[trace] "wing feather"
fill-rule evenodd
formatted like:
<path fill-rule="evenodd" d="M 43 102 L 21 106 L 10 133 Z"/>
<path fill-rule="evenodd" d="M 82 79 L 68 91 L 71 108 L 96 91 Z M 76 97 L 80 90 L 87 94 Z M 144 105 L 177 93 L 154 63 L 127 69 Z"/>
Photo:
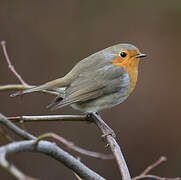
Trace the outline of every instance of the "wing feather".
<path fill-rule="evenodd" d="M 125 71 L 123 68 L 111 65 L 104 67 L 89 73 L 80 73 L 79 77 L 78 77 L 69 85 L 65 91 L 65 95 L 64 99 L 53 107 L 52 110 L 53 110 L 72 104 L 79 102 L 82 102 L 95 99 L 100 97 L 104 95 L 105 94 L 107 94 L 119 91 L 121 87 L 123 76 Z"/>

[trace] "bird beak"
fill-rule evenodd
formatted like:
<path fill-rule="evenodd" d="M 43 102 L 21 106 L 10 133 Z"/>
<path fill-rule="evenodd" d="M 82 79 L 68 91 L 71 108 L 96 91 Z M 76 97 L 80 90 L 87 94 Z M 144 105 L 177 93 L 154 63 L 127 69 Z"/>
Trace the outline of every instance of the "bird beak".
<path fill-rule="evenodd" d="M 135 55 L 134 58 L 140 58 L 148 56 L 146 55 L 148 54 L 143 54 L 142 53 Z"/>

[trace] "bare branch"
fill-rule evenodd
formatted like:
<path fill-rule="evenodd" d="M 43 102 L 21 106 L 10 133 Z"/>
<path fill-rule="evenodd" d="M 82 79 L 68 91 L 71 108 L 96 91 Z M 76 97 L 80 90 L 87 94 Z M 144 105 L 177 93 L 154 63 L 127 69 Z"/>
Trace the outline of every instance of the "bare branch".
<path fill-rule="evenodd" d="M 122 177 L 123 180 L 131 180 L 131 177 L 125 160 L 120 148 L 115 139 L 113 136 L 114 136 L 114 132 L 113 131 L 102 119 L 98 114 L 94 113 L 92 113 L 90 118 L 92 118 L 94 122 L 99 128 L 103 134 L 106 138 L 109 145 L 116 159 L 119 169 L 121 173 Z"/>
<path fill-rule="evenodd" d="M 19 121 L 28 122 L 35 122 L 52 121 L 72 121 L 77 122 L 75 121 L 93 122 L 86 116 L 88 115 L 45 115 L 43 116 L 22 116 L 8 117 L 8 120 L 11 120 L 13 122 L 21 122 Z"/>
<path fill-rule="evenodd" d="M 38 137 L 38 139 L 36 141 L 37 144 L 40 140 L 50 137 L 53 138 L 64 144 L 67 147 L 72 150 L 85 155 L 93 157 L 104 160 L 108 160 L 113 159 L 113 155 L 109 154 L 104 154 L 100 153 L 87 150 L 80 147 L 76 146 L 73 142 L 69 141 L 66 139 L 54 133 L 46 133 Z"/>
<path fill-rule="evenodd" d="M 74 172 L 73 172 L 76 177 L 78 180 L 83 180 Z"/>
<path fill-rule="evenodd" d="M 83 180 L 75 173 L 74 173 L 78 180 Z"/>
<path fill-rule="evenodd" d="M 124 166 L 125 170 L 122 170 L 122 171 L 126 172 L 127 167 L 126 166 L 124 163 L 124 157 L 119 156 L 122 154 L 120 148 L 113 137 L 110 136 L 113 135 L 114 137 L 114 132 L 110 130 L 104 122 L 102 122 L 95 120 L 98 118 L 93 116 L 90 117 L 86 115 L 49 115 L 45 116 L 23 116 L 9 117 L 8 119 L 14 122 L 18 122 L 23 120 L 23 122 L 30 122 L 57 121 L 75 121 L 75 122 L 79 121 L 90 122 L 94 122 L 98 126 L 109 142 L 110 147 L 113 147 L 117 144 L 116 148 L 112 148 L 113 153 L 117 154 L 117 161 L 121 171 L 122 165 L 123 166 Z M 158 180 L 158 176 L 150 175 L 145 174 L 149 172 L 149 171 L 157 166 L 166 160 L 165 157 L 162 157 L 152 165 L 145 169 L 143 173 L 140 175 L 136 177 L 132 178 L 132 180 L 147 178 L 155 178 L 155 176 Z M 174 179 L 173 177 L 173 180 L 177 180 L 180 178 Z M 99 115 L 94 114 L 94 115 L 98 116 Z M 123 164 L 121 165 L 119 164 Z M 159 178 L 161 178 L 160 176 Z M 170 180 L 172 180 L 171 178 Z M 98 124 L 99 123 L 101 124 Z"/>
<path fill-rule="evenodd" d="M 14 142 L 0 148 L 0 155 L 1 157 L 2 154 L 2 158 L 0 157 L 0 161 L 2 159 L 2 163 L 1 161 L 0 163 L 3 167 L 7 167 L 7 164 L 9 168 L 9 165 L 4 160 L 7 152 L 8 153 L 14 153 L 22 151 L 26 151 L 41 152 L 41 150 L 37 150 L 39 146 L 41 149 L 41 143 L 49 143 L 42 149 L 42 153 L 48 154 L 49 155 L 58 160 L 71 169 L 74 170 L 76 169 L 75 173 L 82 177 L 83 179 L 85 175 L 87 179 L 91 179 L 93 177 L 97 179 L 103 179 L 101 180 L 105 179 L 101 177 L 81 163 L 77 164 L 78 160 L 66 152 L 65 152 L 57 146 L 54 144 L 47 141 L 42 141 L 37 143 L 36 145 L 36 141 L 22 141 L 20 142 Z M 0 122 L 2 123 L 14 132 L 19 135 L 26 139 L 31 139 L 36 140 L 37 138 L 30 134 L 24 131 L 9 121 L 6 117 L 1 114 L 0 115 Z M 13 171 L 18 176 L 22 176 L 20 177 L 26 176 L 14 166 L 11 166 L 11 168 L 7 170 L 13 174 Z M 31 142 L 28 147 L 26 147 L 26 143 L 28 143 Z M 26 148 L 31 148 L 27 150 Z M 78 172 L 77 171 L 81 170 L 82 171 Z M 86 170 L 86 172 L 83 171 Z M 24 147 L 25 149 L 22 148 Z M 59 152 L 60 154 L 57 153 Z M 90 176 L 91 178 L 88 177 Z"/>
<path fill-rule="evenodd" d="M 28 180 L 32 179 L 30 180 L 36 180 L 33 178 L 31 178 L 26 175 L 18 169 L 12 164 L 9 163 L 6 159 L 6 152 L 2 150 L 1 149 L 0 147 L 0 165 L 4 168 L 11 174 L 15 177 L 20 180 Z"/>
<path fill-rule="evenodd" d="M 150 171 L 159 165 L 167 160 L 168 159 L 164 156 L 161 157 L 154 163 L 146 168 L 140 175 L 133 178 L 132 179 L 132 180 L 136 180 L 145 178 L 149 178 L 159 180 L 181 180 L 181 178 L 177 177 L 178 178 L 171 178 L 161 177 L 154 175 L 147 174 L 150 172 Z"/>
<path fill-rule="evenodd" d="M 140 175 L 141 176 L 143 176 L 147 174 L 153 169 L 159 165 L 167 160 L 168 159 L 164 156 L 161 156 L 156 162 L 146 168 Z"/>
<path fill-rule="evenodd" d="M 24 138 L 25 139 L 36 139 L 36 137 L 25 131 L 15 125 L 11 122 L 4 116 L 0 113 L 0 123 L 4 124 L 4 125 L 18 135 Z"/>
<path fill-rule="evenodd" d="M 82 154 L 90 156 L 101 159 L 113 159 L 113 156 L 111 155 L 107 155 L 96 152 L 89 151 L 79 147 L 75 145 L 71 142 L 62 137 L 57 135 L 54 133 L 47 133 L 39 137 L 38 141 L 39 141 L 43 138 L 50 137 L 52 137 L 56 139 L 67 146 L 69 148 Z M 11 130 L 25 139 L 35 139 L 36 137 L 32 135 L 21 129 L 12 123 L 8 121 L 8 119 L 1 114 L 0 115 L 0 122 L 1 122 L 7 126 L 9 128 L 11 128 Z M 18 117 L 20 122 L 21 121 L 26 122 L 23 118 L 19 117 Z M 78 116 L 72 116 L 74 118 Z M 54 118 L 57 118 L 55 115 Z M 81 118 L 84 116 L 80 116 Z M 65 115 L 60 116 L 62 117 Z M 42 118 L 41 115 L 40 117 Z M 66 120 L 66 115 L 65 118 Z M 69 117 L 70 119 L 70 116 Z"/>
<path fill-rule="evenodd" d="M 6 60 L 8 64 L 8 66 L 9 68 L 18 79 L 22 84 L 23 85 L 27 87 L 29 87 L 29 86 L 18 73 L 15 69 L 10 60 L 6 49 L 6 42 L 5 41 L 1 41 L 0 43 L 2 47 Z"/>
<path fill-rule="evenodd" d="M 80 178 L 88 180 L 103 180 L 105 179 L 87 167 L 85 165 L 75 158 L 68 153 L 64 151 L 54 144 L 47 141 L 40 141 L 36 146 L 35 144 L 35 140 L 25 140 L 27 141 L 14 142 L 0 148 L 0 164 L 3 168 L 4 167 L 16 177 L 22 177 L 22 175 L 18 169 L 14 166 L 10 166 L 12 168 L 9 168 L 9 163 L 7 165 L 6 156 L 8 154 L 13 154 L 19 152 L 39 152 L 50 156 L 56 160 L 62 163 L 67 167 L 73 170 Z M 12 170 L 16 172 L 17 173 L 12 173 Z"/>
<path fill-rule="evenodd" d="M 9 142 L 13 142 L 15 140 L 13 138 L 9 136 L 7 132 L 6 133 L 4 129 L 0 127 L 0 137 L 4 138 L 5 140 L 5 141 Z"/>
<path fill-rule="evenodd" d="M 132 179 L 133 180 L 137 180 L 146 178 L 158 180 L 181 180 L 181 178 L 177 177 L 178 178 L 171 178 L 161 177 L 154 175 L 145 175 L 141 176 L 138 176 Z"/>
<path fill-rule="evenodd" d="M 24 122 L 50 121 L 83 121 L 94 122 L 99 128 L 105 136 L 117 161 L 119 168 L 123 178 L 123 180 L 127 180 L 131 179 L 126 163 L 123 156 L 120 148 L 113 136 L 114 136 L 114 132 L 109 127 L 101 118 L 100 116 L 95 113 L 93 113 L 93 114 L 89 116 L 85 115 L 60 115 L 42 116 L 25 116 L 11 117 L 7 118 L 12 121 L 18 121 L 23 120 Z"/>
<path fill-rule="evenodd" d="M 30 88 L 21 84 L 10 84 L 8 85 L 4 85 L 0 86 L 0 91 L 4 91 L 13 90 L 24 90 Z M 29 86 L 32 87 L 34 86 Z"/>

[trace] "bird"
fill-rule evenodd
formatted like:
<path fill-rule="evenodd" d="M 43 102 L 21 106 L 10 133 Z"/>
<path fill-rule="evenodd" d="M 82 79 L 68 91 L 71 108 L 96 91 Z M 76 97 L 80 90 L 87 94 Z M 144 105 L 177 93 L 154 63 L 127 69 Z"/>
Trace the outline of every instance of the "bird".
<path fill-rule="evenodd" d="M 76 64 L 72 69 L 72 70 L 62 77 L 45 83 L 39 86 L 34 87 L 29 89 L 17 92 L 11 95 L 11 97 L 38 91 L 47 91 L 58 92 L 58 94 L 48 106 L 51 110 L 55 110 L 69 105 L 73 108 L 82 112 L 87 113 L 99 112 L 105 109 L 111 108 L 125 101 L 128 97 L 133 91 L 136 85 L 138 73 L 138 68 L 140 59 L 148 55 L 141 53 L 137 47 L 131 44 L 125 43 L 120 43 L 99 51 L 83 59 Z"/>

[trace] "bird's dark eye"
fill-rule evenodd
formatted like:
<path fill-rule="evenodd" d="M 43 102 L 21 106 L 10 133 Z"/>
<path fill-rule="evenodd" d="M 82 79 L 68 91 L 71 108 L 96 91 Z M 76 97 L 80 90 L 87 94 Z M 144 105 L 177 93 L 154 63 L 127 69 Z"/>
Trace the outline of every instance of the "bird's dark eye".
<path fill-rule="evenodd" d="M 121 52 L 120 55 L 122 58 L 126 57 L 128 55 L 124 52 Z"/>

